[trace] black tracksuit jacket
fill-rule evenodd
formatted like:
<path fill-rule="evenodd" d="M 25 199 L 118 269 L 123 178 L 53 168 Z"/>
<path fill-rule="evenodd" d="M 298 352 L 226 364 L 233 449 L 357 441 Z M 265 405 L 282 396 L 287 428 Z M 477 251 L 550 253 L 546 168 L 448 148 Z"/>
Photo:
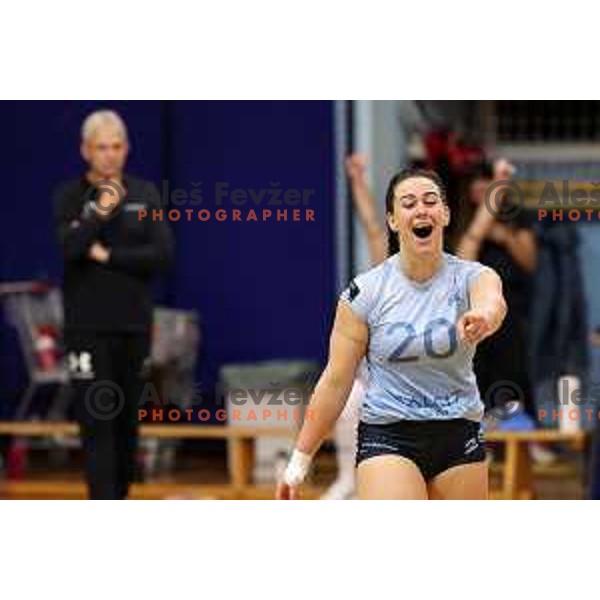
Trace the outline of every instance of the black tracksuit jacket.
<path fill-rule="evenodd" d="M 151 280 L 155 275 L 165 271 L 171 263 L 173 255 L 173 243 L 170 229 L 163 220 L 152 220 L 152 210 L 161 208 L 159 196 L 154 184 L 126 175 L 123 180 L 127 192 L 122 204 L 115 210 L 115 216 L 107 220 L 101 220 L 85 206 L 93 196 L 90 192 L 90 185 L 84 178 L 64 184 L 57 191 L 54 198 L 55 224 L 59 240 L 63 249 L 65 263 L 64 286 L 65 330 L 132 333 L 148 331 L 152 320 Z M 88 258 L 87 253 L 95 240 L 112 250 L 108 263 L 101 264 Z M 147 210 L 147 216 L 141 219 L 139 210 Z"/>

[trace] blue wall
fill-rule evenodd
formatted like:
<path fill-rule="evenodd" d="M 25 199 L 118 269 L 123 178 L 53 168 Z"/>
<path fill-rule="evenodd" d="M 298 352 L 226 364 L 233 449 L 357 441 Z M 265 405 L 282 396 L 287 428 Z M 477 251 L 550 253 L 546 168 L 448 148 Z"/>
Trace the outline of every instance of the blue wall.
<path fill-rule="evenodd" d="M 192 182 L 202 181 L 204 207 L 214 210 L 215 182 L 228 182 L 231 188 L 269 188 L 278 181 L 281 188 L 303 188 L 317 190 L 309 208 L 315 209 L 315 222 L 235 222 L 231 221 L 179 222 L 177 228 L 177 263 L 187 268 L 179 268 L 174 276 L 172 292 L 179 306 L 199 308 L 204 318 L 206 339 L 203 381 L 214 381 L 218 365 L 225 362 L 297 357 L 322 358 L 333 299 L 334 268 L 333 253 L 333 194 L 332 105 L 325 102 L 251 102 L 242 104 L 235 102 L 208 102 L 202 104 L 202 115 L 198 115 L 198 103 L 178 102 L 173 107 L 172 128 L 177 134 L 176 150 L 173 159 L 173 185 L 189 190 Z"/>
<path fill-rule="evenodd" d="M 282 188 L 315 189 L 309 207 L 315 211 L 315 222 L 237 222 L 199 221 L 174 223 L 177 261 L 172 273 L 157 289 L 157 300 L 175 307 L 198 309 L 203 317 L 204 343 L 197 377 L 205 390 L 213 388 L 221 363 L 295 357 L 323 360 L 334 301 L 333 184 L 333 105 L 329 102 L 77 102 L 63 102 L 0 102 L 0 119 L 8 125 L 9 137 L 2 146 L 2 170 L 6 195 L 2 201 L 0 225 L 0 281 L 46 277 L 59 282 L 62 270 L 51 222 L 51 192 L 60 181 L 79 176 L 83 166 L 79 157 L 79 127 L 87 112 L 104 106 L 121 112 L 129 127 L 132 147 L 128 171 L 152 180 L 161 188 L 163 180 L 169 180 L 169 188 L 193 189 L 192 182 L 202 182 L 203 206 L 214 213 L 214 183 L 226 180 L 232 188 L 269 188 L 274 181 Z M 12 334 L 4 325 L 0 331 L 0 391 L 2 399 L 11 398 L 24 379 Z"/>

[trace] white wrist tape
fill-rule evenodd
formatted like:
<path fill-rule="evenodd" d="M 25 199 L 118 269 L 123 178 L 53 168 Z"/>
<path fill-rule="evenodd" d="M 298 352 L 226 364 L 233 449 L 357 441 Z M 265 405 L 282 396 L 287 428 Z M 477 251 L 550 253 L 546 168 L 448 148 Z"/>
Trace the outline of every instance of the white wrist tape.
<path fill-rule="evenodd" d="M 292 454 L 283 476 L 283 480 L 287 485 L 295 487 L 303 482 L 308 472 L 313 457 L 310 455 L 295 449 Z"/>

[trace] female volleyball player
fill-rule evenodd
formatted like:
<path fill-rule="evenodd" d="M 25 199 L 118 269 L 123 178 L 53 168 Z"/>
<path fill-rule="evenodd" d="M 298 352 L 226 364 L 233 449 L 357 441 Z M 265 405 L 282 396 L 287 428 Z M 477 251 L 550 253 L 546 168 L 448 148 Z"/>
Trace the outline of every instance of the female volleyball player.
<path fill-rule="evenodd" d="M 279 499 L 295 499 L 313 456 L 343 410 L 360 362 L 366 357 L 366 389 L 359 428 L 356 457 L 358 497 L 364 499 L 487 498 L 487 470 L 479 423 L 484 411 L 471 365 L 476 345 L 498 329 L 507 311 L 500 279 L 494 271 L 475 262 L 464 261 L 443 252 L 443 233 L 450 217 L 441 180 L 433 173 L 425 171 L 403 171 L 392 178 L 385 198 L 389 231 L 402 249 L 376 267 L 357 277 L 341 295 L 330 341 L 329 361 L 317 385 L 291 459 L 276 492 Z"/>

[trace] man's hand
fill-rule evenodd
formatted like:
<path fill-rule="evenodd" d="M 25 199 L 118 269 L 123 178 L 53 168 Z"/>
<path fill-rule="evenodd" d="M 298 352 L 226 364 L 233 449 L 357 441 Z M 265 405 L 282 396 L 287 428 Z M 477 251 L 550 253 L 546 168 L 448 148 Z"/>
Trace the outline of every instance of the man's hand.
<path fill-rule="evenodd" d="M 88 252 L 88 258 L 97 262 L 102 263 L 106 263 L 110 258 L 111 251 L 100 243 L 95 241 L 90 248 Z"/>
<path fill-rule="evenodd" d="M 464 313 L 458 322 L 457 329 L 460 340 L 466 343 L 476 345 L 492 333 L 492 319 L 490 314 L 480 309 L 473 309 Z"/>

